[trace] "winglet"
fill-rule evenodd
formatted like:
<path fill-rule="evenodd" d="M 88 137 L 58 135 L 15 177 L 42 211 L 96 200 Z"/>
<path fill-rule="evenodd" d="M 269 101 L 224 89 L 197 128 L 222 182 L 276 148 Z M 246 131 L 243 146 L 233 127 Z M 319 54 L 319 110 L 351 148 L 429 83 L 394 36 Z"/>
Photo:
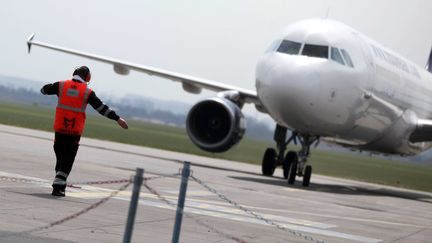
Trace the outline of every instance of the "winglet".
<path fill-rule="evenodd" d="M 427 71 L 431 72 L 432 74 L 432 48 L 430 54 L 431 55 L 429 55 L 427 63 L 425 67 Z"/>
<path fill-rule="evenodd" d="M 32 33 L 29 37 L 27 41 L 28 51 L 29 54 L 31 50 L 32 41 L 35 35 L 35 33 Z"/>

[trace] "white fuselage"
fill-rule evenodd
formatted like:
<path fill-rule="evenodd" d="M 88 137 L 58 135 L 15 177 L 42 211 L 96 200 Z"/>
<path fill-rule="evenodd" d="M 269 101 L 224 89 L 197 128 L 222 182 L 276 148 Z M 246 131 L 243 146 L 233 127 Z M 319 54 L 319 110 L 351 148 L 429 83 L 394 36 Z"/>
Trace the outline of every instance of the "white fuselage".
<path fill-rule="evenodd" d="M 366 150 L 405 155 L 412 155 L 429 148 L 430 143 L 410 143 L 408 139 L 415 127 L 419 118 L 432 118 L 432 75 L 421 67 L 382 46 L 353 29 L 336 21 L 317 19 L 302 21 L 291 25 L 263 56 L 258 62 L 256 72 L 256 86 L 258 95 L 266 110 L 278 123 L 302 134 L 320 136 L 329 141 Z"/>

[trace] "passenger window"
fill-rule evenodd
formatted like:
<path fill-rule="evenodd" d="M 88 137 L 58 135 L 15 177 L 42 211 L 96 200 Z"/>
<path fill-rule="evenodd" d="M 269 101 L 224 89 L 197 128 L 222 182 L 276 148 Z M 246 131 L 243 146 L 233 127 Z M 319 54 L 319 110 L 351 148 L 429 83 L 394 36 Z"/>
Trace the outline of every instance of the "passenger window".
<path fill-rule="evenodd" d="M 283 40 L 279 47 L 278 46 L 277 52 L 278 52 L 295 55 L 299 54 L 300 49 L 301 45 L 301 43 L 291 41 L 287 40 Z"/>
<path fill-rule="evenodd" d="M 303 47 L 302 55 L 313 57 L 324 58 L 328 59 L 328 51 L 329 47 L 328 46 L 314 45 L 309 44 L 305 44 L 304 49 Z"/>
<path fill-rule="evenodd" d="M 331 47 L 331 59 L 336 62 L 341 63 L 339 64 L 345 65 L 342 57 L 339 51 L 340 50 L 334 47 Z"/>
<path fill-rule="evenodd" d="M 342 49 L 341 50 L 341 51 L 346 63 L 347 63 L 347 65 L 353 68 L 354 68 L 354 66 L 349 54 L 348 53 L 346 50 Z"/>

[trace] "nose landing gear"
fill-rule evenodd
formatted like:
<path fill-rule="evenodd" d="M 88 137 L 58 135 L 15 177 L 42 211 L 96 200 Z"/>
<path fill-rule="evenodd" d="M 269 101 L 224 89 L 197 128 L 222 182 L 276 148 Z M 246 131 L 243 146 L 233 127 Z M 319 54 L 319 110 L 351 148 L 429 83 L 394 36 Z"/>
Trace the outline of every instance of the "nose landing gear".
<path fill-rule="evenodd" d="M 283 164 L 284 158 L 284 153 L 289 142 L 287 141 L 286 143 L 286 140 L 287 128 L 279 125 L 276 125 L 276 127 L 274 135 L 274 140 L 276 141 L 277 145 L 278 152 L 276 152 L 276 150 L 272 148 L 267 148 L 264 155 L 262 163 L 262 171 L 263 175 L 269 176 L 273 176 L 276 167 Z"/>
<path fill-rule="evenodd" d="M 277 144 L 277 151 L 272 148 L 267 148 L 262 161 L 262 174 L 268 176 L 273 176 L 276 167 L 281 165 L 283 169 L 283 177 L 288 180 L 288 184 L 294 184 L 296 176 L 303 177 L 302 185 L 306 187 L 309 186 L 312 172 L 312 165 L 306 165 L 310 152 L 310 146 L 314 143 L 318 144 L 319 140 L 319 136 L 314 136 L 299 134 L 297 132 L 293 132 L 287 141 L 286 138 L 287 128 L 277 125 L 275 130 L 274 139 Z M 299 152 L 292 151 L 288 151 L 285 156 L 285 151 L 287 147 L 292 141 L 297 145 L 297 140 L 300 142 L 301 148 Z"/>
<path fill-rule="evenodd" d="M 302 136 L 298 136 L 298 139 L 300 143 L 302 148 L 301 149 L 298 153 L 299 158 L 298 163 L 297 175 L 303 177 L 303 180 L 302 185 L 307 187 L 310 183 L 310 180 L 312 172 L 312 166 L 310 165 L 306 165 L 308 159 L 310 154 L 310 146 L 315 143 L 315 146 L 317 146 L 319 142 L 319 136 L 300 135 Z M 295 179 L 293 179 L 292 183 L 288 182 L 290 184 L 293 184 Z"/>

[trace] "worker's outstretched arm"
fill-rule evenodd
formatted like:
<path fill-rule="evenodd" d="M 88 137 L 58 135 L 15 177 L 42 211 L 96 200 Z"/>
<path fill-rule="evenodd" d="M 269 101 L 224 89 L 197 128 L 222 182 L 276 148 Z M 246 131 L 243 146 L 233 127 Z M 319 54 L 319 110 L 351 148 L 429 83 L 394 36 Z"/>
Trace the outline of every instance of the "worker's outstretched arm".
<path fill-rule="evenodd" d="M 102 115 L 110 119 L 117 121 L 117 123 L 123 128 L 128 130 L 128 126 L 125 120 L 117 115 L 116 112 L 102 102 L 96 95 L 94 91 L 92 91 L 88 99 L 88 103 L 97 111 Z"/>
<path fill-rule="evenodd" d="M 56 83 L 48 84 L 44 85 L 40 90 L 42 94 L 47 95 L 58 95 L 59 87 L 59 82 L 54 82 Z"/>

